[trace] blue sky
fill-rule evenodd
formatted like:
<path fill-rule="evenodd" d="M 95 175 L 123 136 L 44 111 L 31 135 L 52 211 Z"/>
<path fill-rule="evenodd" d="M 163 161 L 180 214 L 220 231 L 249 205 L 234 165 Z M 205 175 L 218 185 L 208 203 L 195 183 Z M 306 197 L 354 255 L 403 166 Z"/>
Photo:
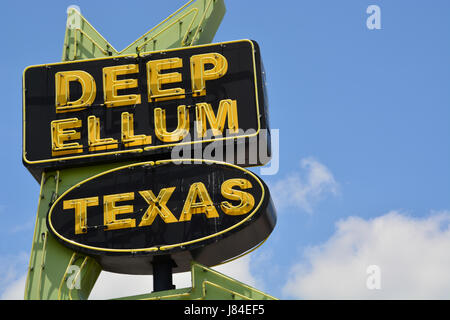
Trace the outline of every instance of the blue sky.
<path fill-rule="evenodd" d="M 242 280 L 259 286 L 272 295 L 282 298 L 368 297 L 409 298 L 408 292 L 425 292 L 427 297 L 445 298 L 444 292 L 450 292 L 450 277 L 440 273 L 437 281 L 436 270 L 450 269 L 448 222 L 450 218 L 450 25 L 448 1 L 312 0 L 274 2 L 262 0 L 226 0 L 227 12 L 213 42 L 252 38 L 259 43 L 267 74 L 271 127 L 280 130 L 280 167 L 277 175 L 261 177 L 277 192 L 273 195 L 278 205 L 278 223 L 273 234 L 262 247 L 229 272 L 241 269 Z M 0 238 L 0 297 L 9 298 L 13 288 L 19 288 L 28 264 L 40 186 L 21 164 L 21 72 L 30 65 L 61 61 L 67 6 L 75 4 L 100 33 L 119 51 L 184 4 L 185 0 L 147 1 L 42 1 L 6 2 L 0 14 L 2 39 L 0 84 L 2 107 L 0 131 L 2 138 L 0 212 L 3 228 Z M 380 265 L 383 277 L 381 290 L 368 290 L 365 285 L 367 264 Z M 366 26 L 368 5 L 378 5 L 381 10 L 381 30 L 369 30 Z M 394 281 L 399 270 L 411 267 L 411 276 L 402 282 Z M 434 252 L 423 266 L 420 258 L 423 252 Z M 417 250 L 408 251 L 413 242 L 407 240 L 415 238 Z M 403 252 L 412 252 L 401 260 L 395 258 Z M 349 254 L 351 248 L 359 245 L 361 250 Z M 337 278 L 347 281 L 333 284 Z"/>

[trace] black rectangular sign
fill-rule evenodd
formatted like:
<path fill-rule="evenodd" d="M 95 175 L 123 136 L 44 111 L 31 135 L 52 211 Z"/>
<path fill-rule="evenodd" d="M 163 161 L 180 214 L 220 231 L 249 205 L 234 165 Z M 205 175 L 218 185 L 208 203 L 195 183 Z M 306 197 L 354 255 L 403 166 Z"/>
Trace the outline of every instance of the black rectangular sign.
<path fill-rule="evenodd" d="M 35 177 L 39 180 L 41 171 L 48 168 L 62 168 L 102 162 L 136 159 L 157 159 L 166 158 L 176 146 L 192 146 L 199 143 L 204 149 L 208 143 L 227 140 L 244 143 L 251 137 L 258 137 L 267 126 L 265 87 L 261 61 L 257 43 L 249 40 L 236 41 L 133 55 L 27 67 L 23 74 L 23 162 Z M 265 163 L 240 163 L 243 166 Z"/>

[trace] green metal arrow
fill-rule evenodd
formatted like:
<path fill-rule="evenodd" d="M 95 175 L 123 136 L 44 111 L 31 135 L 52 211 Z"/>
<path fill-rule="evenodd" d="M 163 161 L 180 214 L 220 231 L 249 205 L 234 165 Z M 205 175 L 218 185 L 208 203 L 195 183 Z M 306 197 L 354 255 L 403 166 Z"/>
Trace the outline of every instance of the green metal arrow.
<path fill-rule="evenodd" d="M 213 39 L 225 13 L 225 6 L 223 0 L 191 0 L 182 7 L 135 41 L 121 51 L 116 50 L 75 8 L 70 8 L 68 12 L 68 17 L 63 52 L 63 61 L 68 61 L 95 58 L 128 54 L 137 54 L 148 51 L 152 51 L 210 43 Z"/>

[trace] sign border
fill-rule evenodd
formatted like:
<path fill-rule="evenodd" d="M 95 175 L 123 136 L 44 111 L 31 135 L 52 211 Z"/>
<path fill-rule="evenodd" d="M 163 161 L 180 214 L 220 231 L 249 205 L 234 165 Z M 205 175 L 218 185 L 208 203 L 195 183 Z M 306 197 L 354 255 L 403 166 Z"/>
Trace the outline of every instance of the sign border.
<path fill-rule="evenodd" d="M 261 179 L 252 172 L 242 167 L 229 163 L 204 159 L 168 159 L 170 160 L 148 161 L 135 163 L 108 170 L 84 180 L 76 184 L 67 190 L 57 198 L 50 208 L 47 217 L 47 223 L 52 233 L 65 243 L 78 247 L 96 252 L 132 253 L 143 252 L 164 252 L 175 248 L 189 245 L 216 237 L 229 232 L 238 227 L 250 219 L 259 209 L 263 203 L 266 195 L 265 189 Z M 147 165 L 158 165 L 163 164 L 172 163 L 175 161 L 189 161 L 193 162 L 192 165 L 196 165 L 200 162 L 204 162 L 201 164 L 215 164 L 227 166 L 240 170 L 254 178 L 258 183 L 262 190 L 261 199 L 251 212 L 243 219 L 230 227 L 210 235 L 205 236 L 200 238 L 176 244 L 166 245 L 155 247 L 132 249 L 111 249 L 91 246 L 79 243 L 69 239 L 59 234 L 55 229 L 52 223 L 51 216 L 55 207 L 59 201 L 65 197 L 69 192 L 87 182 L 112 172 L 121 170 L 132 167 Z"/>
<path fill-rule="evenodd" d="M 131 54 L 102 58 L 98 58 L 74 61 L 62 62 L 29 66 L 24 69 L 22 79 L 22 91 L 23 117 L 22 124 L 23 128 L 22 157 L 24 162 L 28 165 L 47 163 L 57 163 L 62 161 L 87 158 L 92 159 L 96 157 L 120 154 L 141 153 L 149 151 L 177 146 L 192 145 L 199 143 L 205 143 L 235 139 L 243 139 L 258 136 L 261 129 L 261 115 L 259 103 L 259 98 L 258 85 L 256 53 L 254 41 L 247 39 L 241 39 L 243 40 L 238 40 L 187 47 L 155 51 L 151 51 L 138 54 Z M 130 149 L 128 150 L 123 150 L 81 155 L 77 156 L 64 157 L 40 160 L 28 160 L 26 157 L 26 123 L 25 100 L 26 93 L 25 82 L 25 74 L 28 69 L 39 67 L 43 67 L 66 64 L 79 63 L 102 60 L 130 57 L 135 58 L 157 53 L 169 52 L 196 48 L 230 44 L 240 42 L 249 42 L 252 50 L 253 72 L 255 90 L 256 114 L 258 126 L 256 132 L 251 134 L 203 140 L 191 141 L 191 142 L 164 144 L 164 145 Z M 73 166 L 69 165 L 68 167 L 79 167 L 81 164 L 74 164 Z"/>

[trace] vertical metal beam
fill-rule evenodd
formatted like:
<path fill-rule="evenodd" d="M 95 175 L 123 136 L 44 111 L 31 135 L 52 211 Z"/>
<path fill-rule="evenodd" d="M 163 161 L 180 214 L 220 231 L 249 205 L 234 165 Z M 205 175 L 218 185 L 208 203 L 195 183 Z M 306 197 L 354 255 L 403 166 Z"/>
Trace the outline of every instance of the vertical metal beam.
<path fill-rule="evenodd" d="M 175 266 L 173 261 L 170 258 L 170 256 L 166 256 L 156 256 L 155 257 L 152 263 L 153 271 L 153 291 L 155 292 L 175 289 L 172 278 L 172 268 Z"/>

